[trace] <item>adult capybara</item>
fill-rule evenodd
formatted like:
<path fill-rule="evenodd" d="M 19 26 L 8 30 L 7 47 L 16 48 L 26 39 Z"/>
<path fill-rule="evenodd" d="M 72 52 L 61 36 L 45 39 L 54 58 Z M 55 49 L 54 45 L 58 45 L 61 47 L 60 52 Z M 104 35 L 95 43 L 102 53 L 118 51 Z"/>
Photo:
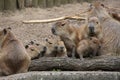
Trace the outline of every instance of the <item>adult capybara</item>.
<path fill-rule="evenodd" d="M 64 43 L 66 47 L 68 56 L 70 57 L 74 57 L 77 53 L 76 49 L 78 45 L 79 42 L 84 39 L 88 39 L 90 37 L 94 36 L 98 38 L 98 39 L 102 41 L 102 35 L 101 31 L 102 33 L 102 28 L 99 21 L 97 17 L 89 17 L 83 25 L 80 25 L 80 27 L 72 26 L 71 27 L 70 22 L 63 20 L 64 21 L 59 21 L 54 24 L 52 28 L 52 33 L 55 35 L 59 36 Z"/>
<path fill-rule="evenodd" d="M 77 44 L 79 40 L 78 39 L 78 34 L 79 30 L 78 32 L 79 29 L 77 27 L 73 26 L 71 26 L 69 21 L 65 20 L 61 20 L 63 21 L 59 21 L 54 24 L 52 28 L 53 29 L 51 29 L 53 34 L 59 36 L 64 43 L 67 50 L 67 54 L 69 58 L 70 57 L 75 58 L 76 50 L 76 42 Z"/>
<path fill-rule="evenodd" d="M 102 43 L 103 38 L 102 27 L 100 23 L 100 22 L 97 17 L 88 17 L 88 18 L 85 23 L 86 24 L 80 25 L 82 26 L 78 29 L 80 29 L 78 33 L 79 33 L 79 40 L 87 39 L 91 37 L 95 37 L 98 38 Z"/>
<path fill-rule="evenodd" d="M 102 31 L 103 35 L 103 43 L 100 51 L 101 55 L 120 55 L 120 22 L 116 20 L 111 17 L 103 6 L 102 7 L 100 2 L 95 2 L 92 7 L 90 12 L 89 16 L 97 16 L 100 22 L 103 29 L 103 33 Z"/>
<path fill-rule="evenodd" d="M 3 75 L 9 75 L 19 73 L 27 72 L 28 70 L 29 65 L 31 61 L 29 56 L 24 47 L 21 41 L 16 38 L 14 34 L 10 31 L 11 30 L 6 28 L 0 31 L 0 68 Z"/>

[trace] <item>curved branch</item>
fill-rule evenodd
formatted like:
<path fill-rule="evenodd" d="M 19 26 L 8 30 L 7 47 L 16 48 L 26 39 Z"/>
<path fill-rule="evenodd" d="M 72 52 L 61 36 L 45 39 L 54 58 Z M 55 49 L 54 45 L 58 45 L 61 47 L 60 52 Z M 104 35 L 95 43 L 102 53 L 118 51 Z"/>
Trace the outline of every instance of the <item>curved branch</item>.
<path fill-rule="evenodd" d="M 65 17 L 61 17 L 52 19 L 40 20 L 27 20 L 22 22 L 28 24 L 33 23 L 48 23 L 57 21 L 61 20 L 70 19 L 81 20 L 85 20 L 87 18 L 76 16 L 63 16 Z"/>

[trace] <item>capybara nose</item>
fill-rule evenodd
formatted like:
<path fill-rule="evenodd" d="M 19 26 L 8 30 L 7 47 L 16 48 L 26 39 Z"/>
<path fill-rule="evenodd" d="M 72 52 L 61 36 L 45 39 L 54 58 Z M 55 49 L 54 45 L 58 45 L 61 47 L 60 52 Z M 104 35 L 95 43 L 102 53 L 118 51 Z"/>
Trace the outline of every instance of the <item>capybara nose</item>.
<path fill-rule="evenodd" d="M 51 30 L 54 35 L 55 33 L 55 29 L 53 27 Z"/>
<path fill-rule="evenodd" d="M 60 47 L 61 50 L 65 49 L 63 48 L 65 47 Z"/>
<path fill-rule="evenodd" d="M 58 48 L 58 46 L 53 47 L 57 50 Z"/>
<path fill-rule="evenodd" d="M 101 48 L 100 44 L 99 47 L 98 45 L 99 49 Z"/>
<path fill-rule="evenodd" d="M 94 26 L 91 22 L 88 27 L 89 29 L 89 34 L 90 36 L 94 36 L 95 32 L 94 30 L 95 30 Z"/>
<path fill-rule="evenodd" d="M 89 28 L 91 34 L 95 33 L 94 32 L 94 28 L 95 27 L 91 26 Z"/>

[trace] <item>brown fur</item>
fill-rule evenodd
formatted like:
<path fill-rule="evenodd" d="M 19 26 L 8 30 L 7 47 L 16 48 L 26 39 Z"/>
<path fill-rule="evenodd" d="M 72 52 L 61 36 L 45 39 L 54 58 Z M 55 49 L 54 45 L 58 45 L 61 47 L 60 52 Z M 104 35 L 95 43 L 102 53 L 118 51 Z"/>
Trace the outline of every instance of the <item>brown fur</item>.
<path fill-rule="evenodd" d="M 97 56 L 100 48 L 101 44 L 100 40 L 95 37 L 92 37 L 88 39 L 85 39 L 79 42 L 77 49 L 77 53 L 78 53 L 81 60 L 83 60 L 83 57 L 89 57 L 93 56 L 91 57 Z"/>
<path fill-rule="evenodd" d="M 104 36 L 103 42 L 105 43 L 103 43 L 100 51 L 101 55 L 120 55 L 120 35 L 119 37 L 120 33 L 120 22 L 119 22 L 111 17 L 106 10 L 106 9 L 101 6 L 100 2 L 97 2 L 93 4 L 93 8 L 91 9 L 90 16 L 97 16 L 100 22 L 103 29 L 103 38 Z"/>
<path fill-rule="evenodd" d="M 0 56 L 0 67 L 1 71 L 4 75 L 8 75 L 12 74 L 19 73 L 27 72 L 30 62 L 30 58 L 25 49 L 23 45 L 15 36 L 9 29 L 5 29 L 1 31 L 0 32 L 0 53 L 1 51 Z"/>
<path fill-rule="evenodd" d="M 97 17 L 89 17 L 86 21 L 86 23 L 82 25 L 81 25 L 79 33 L 79 40 L 86 39 L 90 37 L 95 37 L 98 38 L 102 43 L 103 37 L 102 31 L 102 27 L 100 23 L 100 22 Z M 94 31 L 93 29 L 92 33 L 91 35 L 91 30 L 89 29 L 94 28 Z"/>
<path fill-rule="evenodd" d="M 92 35 L 98 38 L 102 41 L 102 32 L 101 34 L 102 28 L 99 22 L 99 20 L 95 17 L 91 17 L 89 18 L 88 19 L 85 24 L 81 25 L 80 27 L 72 26 L 70 25 L 68 21 L 60 21 L 56 22 L 52 28 L 52 33 L 56 35 L 60 36 L 61 40 L 63 41 L 67 49 L 67 52 L 69 53 L 67 53 L 69 57 L 75 57 L 76 53 L 77 53 L 76 49 L 78 45 L 78 44 L 81 40 L 86 39 L 92 36 L 88 35 L 90 34 L 89 25 L 92 24 L 93 24 L 94 30 L 93 29 L 94 35 Z"/>
<path fill-rule="evenodd" d="M 30 43 L 25 46 L 26 50 L 29 54 L 32 60 L 35 59 L 37 59 L 44 56 L 42 55 L 44 54 L 46 50 L 45 50 L 43 45 L 41 44 L 36 43 L 33 41 L 30 42 Z"/>
<path fill-rule="evenodd" d="M 110 12 L 112 13 L 109 13 L 113 18 L 119 21 L 120 21 L 120 14 L 114 12 Z"/>
<path fill-rule="evenodd" d="M 80 34 L 79 37 L 80 41 L 78 45 L 77 46 L 77 52 L 80 58 L 83 59 L 83 56 L 87 54 L 88 55 L 94 54 L 93 55 L 94 57 L 97 53 L 98 55 L 98 50 L 100 45 L 102 44 L 103 40 L 102 27 L 100 23 L 100 22 L 97 17 L 89 17 L 85 24 L 81 26 L 81 28 L 79 34 Z"/>
<path fill-rule="evenodd" d="M 100 5 L 103 6 L 108 12 L 111 16 L 112 17 L 117 20 L 120 21 L 120 10 L 115 8 L 110 8 L 106 6 L 103 4 Z"/>
<path fill-rule="evenodd" d="M 79 33 L 78 35 L 79 29 L 77 27 L 71 26 L 69 22 L 66 20 L 62 20 L 64 21 L 59 21 L 54 24 L 52 28 L 52 33 L 55 35 L 60 36 L 61 39 L 64 43 L 67 50 L 67 53 L 68 57 L 72 57 L 75 58 L 76 48 L 76 44 L 79 42 L 78 37 Z"/>
<path fill-rule="evenodd" d="M 46 46 L 45 44 L 46 50 L 46 51 L 44 55 L 46 57 L 67 57 L 67 54 L 66 49 L 63 42 L 61 41 L 56 41 L 48 40 L 47 38 L 46 42 Z"/>

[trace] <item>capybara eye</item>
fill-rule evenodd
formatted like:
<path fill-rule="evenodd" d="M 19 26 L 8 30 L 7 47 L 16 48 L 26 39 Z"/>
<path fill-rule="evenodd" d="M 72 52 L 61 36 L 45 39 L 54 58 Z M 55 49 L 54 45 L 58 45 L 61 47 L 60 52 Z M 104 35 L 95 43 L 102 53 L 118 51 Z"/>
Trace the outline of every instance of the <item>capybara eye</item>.
<path fill-rule="evenodd" d="M 29 46 L 27 45 L 25 45 L 26 50 Z"/>
<path fill-rule="evenodd" d="M 45 39 L 45 41 L 48 41 L 48 39 Z"/>
<path fill-rule="evenodd" d="M 38 46 L 41 44 L 36 44 Z"/>
<path fill-rule="evenodd" d="M 47 43 L 51 44 L 53 43 L 49 42 Z"/>
<path fill-rule="evenodd" d="M 5 29 L 3 30 L 4 34 L 7 34 L 7 30 Z"/>
<path fill-rule="evenodd" d="M 64 23 L 60 26 L 64 26 L 66 24 Z"/>
<path fill-rule="evenodd" d="M 96 22 L 97 24 L 99 23 L 97 22 Z"/>

